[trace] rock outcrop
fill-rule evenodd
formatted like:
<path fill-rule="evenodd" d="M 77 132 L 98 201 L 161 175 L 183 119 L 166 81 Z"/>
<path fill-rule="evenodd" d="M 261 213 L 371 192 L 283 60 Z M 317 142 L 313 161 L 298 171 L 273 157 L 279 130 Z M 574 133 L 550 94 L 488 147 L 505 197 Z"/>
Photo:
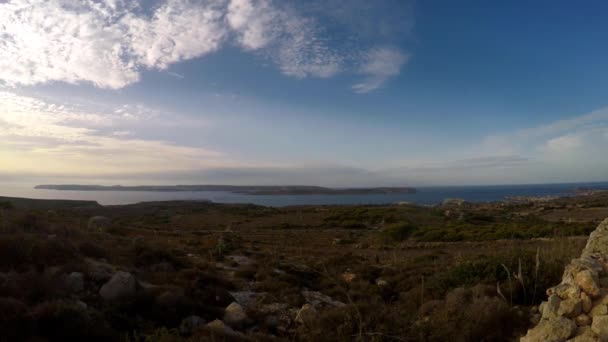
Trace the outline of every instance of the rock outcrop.
<path fill-rule="evenodd" d="M 591 233 L 586 246 L 583 250 L 580 258 L 575 259 L 566 267 L 560 284 L 547 290 L 548 299 L 539 306 L 541 317 L 539 323 L 521 338 L 521 342 L 533 342 L 608 341 L 608 285 L 608 234 L 608 219 L 606 219 Z"/>

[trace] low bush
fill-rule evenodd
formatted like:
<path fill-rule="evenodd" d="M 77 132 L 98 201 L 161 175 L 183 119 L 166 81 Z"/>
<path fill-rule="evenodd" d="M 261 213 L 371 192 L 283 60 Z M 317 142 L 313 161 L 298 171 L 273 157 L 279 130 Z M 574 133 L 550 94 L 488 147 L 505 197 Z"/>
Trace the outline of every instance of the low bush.
<path fill-rule="evenodd" d="M 396 223 L 386 226 L 382 232 L 383 236 L 384 236 L 385 240 L 391 241 L 395 241 L 400 242 L 408 238 L 416 229 L 416 228 L 413 224 L 405 222 L 399 222 L 401 223 Z"/>

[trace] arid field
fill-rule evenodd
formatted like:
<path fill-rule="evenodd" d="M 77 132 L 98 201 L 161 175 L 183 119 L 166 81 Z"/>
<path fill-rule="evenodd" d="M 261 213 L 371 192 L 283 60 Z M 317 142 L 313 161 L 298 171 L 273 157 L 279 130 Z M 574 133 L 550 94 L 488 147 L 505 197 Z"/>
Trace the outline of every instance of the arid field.
<path fill-rule="evenodd" d="M 432 208 L 406 204 L 381 206 L 316 206 L 275 208 L 195 202 L 164 202 L 102 207 L 93 202 L 47 201 L 1 198 L 0 278 L 0 340 L 7 341 L 459 341 L 515 341 L 539 319 L 536 306 L 546 298 L 545 289 L 558 283 L 565 265 L 580 253 L 589 232 L 608 214 L 608 193 L 595 194 L 538 202 L 472 204 L 453 200 Z"/>

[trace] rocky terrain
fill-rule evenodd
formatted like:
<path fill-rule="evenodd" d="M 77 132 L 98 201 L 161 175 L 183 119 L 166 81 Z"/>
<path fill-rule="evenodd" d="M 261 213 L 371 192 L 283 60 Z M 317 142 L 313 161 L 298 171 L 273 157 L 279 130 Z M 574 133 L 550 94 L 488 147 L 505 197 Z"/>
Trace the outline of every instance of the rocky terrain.
<path fill-rule="evenodd" d="M 608 341 L 608 219 L 605 219 L 590 236 L 586 246 L 579 258 L 573 260 L 566 268 L 560 284 L 547 290 L 548 299 L 540 304 L 538 313 L 534 315 L 534 319 L 539 321 L 535 328 L 529 330 L 526 336 L 521 339 L 522 342 L 531 342 L 552 341 L 559 342 L 566 341 L 579 342 Z"/>
<path fill-rule="evenodd" d="M 602 211 L 608 209 L 608 195 L 600 194 L 578 198 L 558 199 L 546 202 L 473 204 L 453 199 L 433 208 L 405 204 L 381 206 L 316 206 L 277 208 L 197 202 L 162 202 L 120 206 L 100 206 L 93 202 L 38 201 L 4 198 L 0 200 L 0 340 L 15 341 L 441 341 L 516 341 L 532 328 L 526 338 L 544 339 L 543 327 L 561 320 L 571 322 L 561 328 L 566 339 L 583 334 L 601 334 L 592 329 L 603 297 L 603 272 L 594 254 L 604 245 L 600 237 L 589 241 L 581 260 L 573 263 L 570 281 L 551 289 L 549 300 L 538 309 L 545 289 L 561 282 L 564 267 L 580 254 Z M 582 286 L 569 288 L 564 284 L 595 284 L 600 292 L 587 293 Z M 580 293 L 577 300 L 560 297 L 569 292 Z M 586 282 L 578 281 L 590 261 Z M 583 293 L 591 300 L 592 308 L 583 305 Z"/>

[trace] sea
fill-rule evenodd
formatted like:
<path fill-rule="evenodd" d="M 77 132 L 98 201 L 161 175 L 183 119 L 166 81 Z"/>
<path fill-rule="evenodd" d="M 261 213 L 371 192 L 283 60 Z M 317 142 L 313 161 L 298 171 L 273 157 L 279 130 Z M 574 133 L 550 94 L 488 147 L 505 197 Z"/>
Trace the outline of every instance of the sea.
<path fill-rule="evenodd" d="M 74 191 L 35 189 L 31 186 L 22 186 L 0 185 L 0 196 L 18 197 L 40 199 L 94 200 L 103 205 L 119 205 L 153 201 L 186 200 L 203 200 L 221 203 L 249 203 L 259 205 L 277 207 L 303 205 L 345 205 L 368 204 L 393 204 L 401 202 L 408 202 L 420 205 L 434 205 L 440 203 L 446 199 L 461 199 L 471 202 L 490 202 L 501 201 L 514 196 L 570 196 L 575 194 L 574 190 L 583 188 L 608 190 L 608 182 L 589 183 L 534 184 L 520 185 L 449 186 L 416 187 L 417 192 L 410 194 L 314 195 L 252 195 L 215 191 L 176 192 L 112 191 Z"/>

